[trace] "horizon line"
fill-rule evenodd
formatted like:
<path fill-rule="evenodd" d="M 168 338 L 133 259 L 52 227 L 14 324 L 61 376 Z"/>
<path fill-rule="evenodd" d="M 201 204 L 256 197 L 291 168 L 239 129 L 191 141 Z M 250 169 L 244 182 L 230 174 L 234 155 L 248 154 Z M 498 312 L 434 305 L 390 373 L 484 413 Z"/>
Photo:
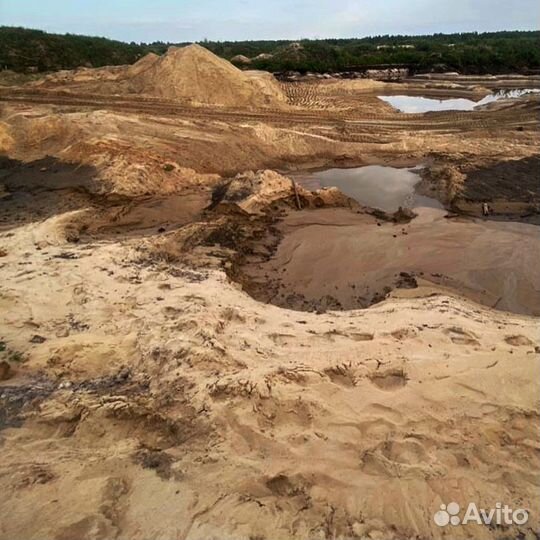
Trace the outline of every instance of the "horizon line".
<path fill-rule="evenodd" d="M 437 32 L 417 34 L 375 34 L 359 36 L 341 37 L 300 37 L 295 39 L 285 38 L 261 39 L 227 39 L 223 40 L 219 39 L 204 38 L 192 41 L 163 41 L 159 40 L 149 41 L 127 41 L 104 35 L 88 34 L 83 34 L 68 32 L 47 31 L 41 28 L 13 25 L 0 25 L 0 29 L 18 29 L 42 32 L 49 35 L 68 36 L 73 36 L 105 39 L 126 44 L 134 43 L 138 45 L 158 43 L 171 44 L 216 43 L 235 43 L 258 42 L 290 42 L 313 41 L 322 41 L 331 40 L 340 41 L 385 38 L 412 38 L 442 36 L 451 36 L 472 34 L 476 34 L 480 36 L 488 34 L 493 34 L 505 32 L 510 33 L 531 33 L 540 32 L 540 28 L 532 30 L 512 29 L 504 29 L 484 31 L 479 31 L 473 30 L 457 32 Z"/>

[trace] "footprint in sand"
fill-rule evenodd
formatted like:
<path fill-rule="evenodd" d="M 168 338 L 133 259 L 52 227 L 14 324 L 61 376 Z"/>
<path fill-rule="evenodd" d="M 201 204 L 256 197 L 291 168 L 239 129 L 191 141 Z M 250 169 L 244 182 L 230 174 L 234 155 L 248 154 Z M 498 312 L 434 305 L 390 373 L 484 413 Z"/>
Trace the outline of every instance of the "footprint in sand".
<path fill-rule="evenodd" d="M 417 333 L 414 329 L 410 328 L 401 328 L 390 333 L 391 336 L 395 339 L 399 341 L 402 341 L 408 339 L 412 339 L 416 337 Z"/>
<path fill-rule="evenodd" d="M 350 337 L 355 341 L 371 341 L 375 338 L 373 333 L 350 333 L 349 336 Z"/>
<path fill-rule="evenodd" d="M 513 346 L 533 346 L 534 344 L 531 340 L 526 337 L 522 335 L 515 335 L 511 336 L 506 336 L 505 338 L 505 342 Z"/>
<path fill-rule="evenodd" d="M 296 336 L 289 334 L 273 333 L 268 335 L 269 338 L 273 341 L 275 345 L 282 346 L 286 346 L 291 343 L 291 340 L 294 340 Z"/>
<path fill-rule="evenodd" d="M 330 368 L 325 369 L 324 372 L 330 379 L 332 383 L 340 385 L 346 387 L 353 387 L 357 385 L 356 377 L 354 371 L 351 366 L 343 364 L 344 365 L 337 365 Z"/>
<path fill-rule="evenodd" d="M 322 336 L 323 338 L 329 341 L 335 341 L 336 337 L 349 338 L 355 341 L 361 342 L 362 341 L 372 341 L 374 338 L 374 334 L 365 332 L 351 332 L 349 333 L 337 330 L 326 331 Z"/>
<path fill-rule="evenodd" d="M 408 378 L 405 372 L 401 369 L 392 369 L 387 371 L 379 373 L 375 373 L 369 376 L 371 382 L 380 389 L 387 391 L 394 391 L 405 386 L 408 382 Z"/>
<path fill-rule="evenodd" d="M 471 332 L 466 331 L 459 327 L 454 326 L 444 330 L 444 333 L 449 336 L 452 342 L 459 345 L 480 345 L 477 336 Z"/>
<path fill-rule="evenodd" d="M 404 439 L 398 440 L 394 439 L 390 439 L 381 442 L 371 449 L 365 452 L 361 457 L 361 461 L 360 466 L 363 472 L 369 475 L 388 477 L 389 476 L 411 476 L 420 479 L 438 475 L 438 472 L 431 463 L 432 459 L 426 447 L 419 440 Z"/>
<path fill-rule="evenodd" d="M 403 420 L 403 414 L 399 411 L 393 408 L 383 404 L 379 403 L 373 403 L 365 408 L 366 414 L 372 414 L 378 419 L 385 419 L 395 424 L 400 424 Z"/>
<path fill-rule="evenodd" d="M 289 477 L 283 474 L 279 474 L 269 479 L 265 483 L 266 487 L 275 495 L 282 496 L 293 496 L 299 492 L 302 486 L 298 486 L 296 482 L 292 481 Z"/>

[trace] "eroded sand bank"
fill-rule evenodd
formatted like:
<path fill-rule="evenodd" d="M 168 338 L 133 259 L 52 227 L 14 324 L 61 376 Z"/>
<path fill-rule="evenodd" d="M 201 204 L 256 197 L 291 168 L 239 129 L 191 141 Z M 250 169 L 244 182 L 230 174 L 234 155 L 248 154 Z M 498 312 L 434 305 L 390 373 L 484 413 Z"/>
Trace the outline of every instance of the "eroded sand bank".
<path fill-rule="evenodd" d="M 291 213 L 280 226 L 283 238 L 270 260 L 248 263 L 243 270 L 256 281 L 267 285 L 260 287 L 261 297 L 278 305 L 295 309 L 350 309 L 368 306 L 396 287 L 415 288 L 417 284 L 427 286 L 440 285 L 488 306 L 523 314 L 540 315 L 540 270 L 535 261 L 540 260 L 540 238 L 538 226 L 478 219 L 448 218 L 445 210 L 423 208 L 414 210 L 420 215 L 407 224 L 389 223 L 342 209 L 329 209 Z"/>

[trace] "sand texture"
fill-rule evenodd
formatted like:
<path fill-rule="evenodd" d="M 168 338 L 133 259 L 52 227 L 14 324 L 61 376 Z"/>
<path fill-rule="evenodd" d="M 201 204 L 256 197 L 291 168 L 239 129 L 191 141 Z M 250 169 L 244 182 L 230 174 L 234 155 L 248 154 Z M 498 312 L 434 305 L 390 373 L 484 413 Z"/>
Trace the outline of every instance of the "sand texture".
<path fill-rule="evenodd" d="M 396 89 L 381 82 L 339 80 L 278 82 L 267 74 L 239 70 L 197 45 L 145 57 L 134 65 L 53 74 L 32 85 L 0 87 L 0 540 L 455 540 L 538 540 L 540 532 L 539 455 L 540 338 L 539 311 L 540 211 L 538 97 L 524 97 L 487 110 L 402 115 L 376 96 Z M 311 192 L 293 183 L 291 172 L 314 168 L 370 165 L 405 167 L 424 165 L 419 189 L 445 208 L 380 213 L 332 188 Z M 437 527 L 432 516 L 451 501 L 490 509 L 498 502 L 531 512 L 525 525 Z M 482 96 L 492 78 L 413 81 L 402 83 L 412 93 L 430 89 L 437 95 Z M 483 218 L 481 205 L 488 200 L 494 212 Z"/>

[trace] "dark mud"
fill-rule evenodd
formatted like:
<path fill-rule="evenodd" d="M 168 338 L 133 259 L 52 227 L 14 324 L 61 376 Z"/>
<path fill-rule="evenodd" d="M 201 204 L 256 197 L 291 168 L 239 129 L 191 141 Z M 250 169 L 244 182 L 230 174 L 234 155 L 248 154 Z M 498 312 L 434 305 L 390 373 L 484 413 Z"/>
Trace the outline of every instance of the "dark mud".
<path fill-rule="evenodd" d="M 186 191 L 161 196 L 157 195 L 130 197 L 103 192 L 103 182 L 99 179 L 97 169 L 86 165 L 67 163 L 51 157 L 27 163 L 2 157 L 0 163 L 0 232 L 9 232 L 12 228 L 44 221 L 50 218 L 85 208 L 88 212 L 86 217 L 77 218 L 66 239 L 71 242 L 87 241 L 112 238 L 116 239 L 162 233 L 182 226 L 195 220 L 210 203 L 210 191 L 206 189 Z"/>

